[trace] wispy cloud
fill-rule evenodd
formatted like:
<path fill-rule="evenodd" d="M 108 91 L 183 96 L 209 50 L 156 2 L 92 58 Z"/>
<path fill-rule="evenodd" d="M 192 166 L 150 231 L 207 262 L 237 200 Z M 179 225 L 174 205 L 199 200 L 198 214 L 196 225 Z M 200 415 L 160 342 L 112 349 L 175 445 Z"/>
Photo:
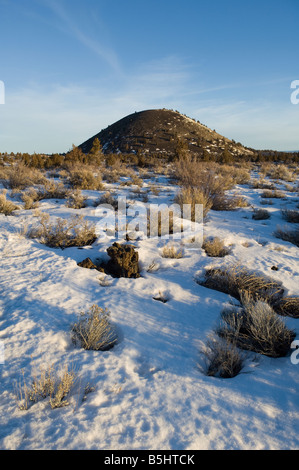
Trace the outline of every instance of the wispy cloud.
<path fill-rule="evenodd" d="M 180 96 L 185 89 L 189 76 L 185 66 L 178 58 L 172 56 L 159 60 L 140 64 L 137 69 L 127 74 L 125 78 L 114 83 L 99 80 L 92 85 L 68 83 L 64 85 L 40 83 L 31 83 L 18 90 L 9 90 L 9 95 L 0 120 L 1 151 L 44 152 L 62 152 L 68 150 L 73 143 L 77 145 L 109 125 L 128 114 L 145 109 L 164 107 L 180 109 Z"/>
<path fill-rule="evenodd" d="M 114 49 L 91 37 L 84 31 L 79 26 L 71 17 L 71 12 L 66 10 L 61 3 L 56 0 L 42 0 L 42 3 L 52 11 L 58 19 L 59 23 L 55 25 L 63 32 L 71 35 L 80 43 L 104 61 L 111 67 L 113 71 L 119 74 L 122 74 L 122 70 L 118 56 Z"/>
<path fill-rule="evenodd" d="M 229 85 L 208 88 L 198 81 L 194 81 L 191 67 L 179 57 L 174 55 L 142 63 L 119 78 L 117 74 L 113 75 L 110 81 L 97 79 L 87 84 L 68 83 L 64 84 L 31 83 L 18 90 L 7 90 L 6 105 L 1 108 L 0 124 L 1 151 L 42 152 L 60 152 L 67 151 L 73 143 L 77 145 L 119 119 L 135 111 L 162 107 L 176 109 L 203 123 L 227 137 L 232 138 L 248 146 L 259 148 L 275 148 L 279 150 L 299 148 L 297 127 L 299 107 L 292 106 L 289 99 L 278 103 L 274 109 L 270 99 L 255 98 L 252 102 L 246 97 L 222 93 Z M 70 20 L 65 19 L 65 25 Z"/>

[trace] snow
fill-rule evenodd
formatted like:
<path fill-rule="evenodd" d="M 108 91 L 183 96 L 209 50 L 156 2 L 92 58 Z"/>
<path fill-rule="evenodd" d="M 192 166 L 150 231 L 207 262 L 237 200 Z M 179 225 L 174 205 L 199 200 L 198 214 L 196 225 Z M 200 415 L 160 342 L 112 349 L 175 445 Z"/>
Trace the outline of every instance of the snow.
<path fill-rule="evenodd" d="M 1 384 L 0 421 L 0 448 L 12 450 L 49 449 L 148 449 L 152 450 L 253 449 L 297 449 L 299 442 L 298 365 L 292 363 L 289 356 L 276 359 L 248 354 L 244 368 L 239 375 L 231 379 L 208 377 L 202 371 L 200 349 L 217 323 L 222 309 L 231 299 L 225 294 L 204 288 L 194 281 L 206 267 L 239 261 L 245 265 L 282 282 L 288 294 L 298 295 L 298 247 L 274 237 L 273 232 L 278 224 L 283 224 L 279 210 L 287 201 L 273 200 L 274 204 L 267 207 L 272 217 L 264 221 L 251 220 L 251 206 L 229 212 L 210 211 L 204 230 L 205 235 L 219 236 L 232 251 L 226 258 L 208 258 L 201 248 L 193 249 L 186 239 L 176 240 L 175 245 L 184 247 L 184 256 L 180 259 L 161 258 L 161 250 L 167 240 L 145 239 L 132 242 L 138 248 L 142 276 L 137 279 L 113 278 L 97 271 L 80 268 L 77 263 L 87 257 L 106 257 L 106 250 L 115 240 L 112 236 L 96 241 L 92 247 L 60 249 L 50 248 L 22 235 L 22 227 L 36 223 L 33 211 L 18 211 L 12 216 L 0 215 L 1 232 L 0 237 L 1 266 L 0 277 L 0 341 L 4 346 L 4 361 L 0 362 Z M 69 364 L 76 372 L 76 381 L 69 398 L 69 406 L 52 410 L 47 399 L 38 401 L 25 410 L 19 410 L 15 389 L 24 377 L 28 382 L 43 366 L 51 364 L 58 370 Z M 87 351 L 72 344 L 70 331 L 80 312 L 88 309 L 93 303 L 108 309 L 119 339 L 115 347 L 108 351 Z M 81 210 L 68 209 L 62 200 L 48 200 L 40 203 L 40 209 L 54 217 L 66 217 L 74 213 L 82 214 L 91 221 L 96 221 L 96 213 L 92 204 Z M 175 188 L 167 178 L 157 176 L 144 184 L 144 188 L 154 182 L 159 185 L 160 195 L 150 197 L 149 202 L 172 202 Z M 260 208 L 260 190 L 244 185 L 237 188 L 238 193 L 246 197 L 252 206 Z M 130 188 L 107 185 L 107 189 L 116 189 L 120 195 L 129 195 Z M 298 319 L 286 318 L 285 323 L 298 332 Z M 296 193 L 287 193 L 289 206 L 296 203 Z M 168 300 L 165 304 L 152 298 L 162 293 Z M 92 199 L 96 199 L 98 192 L 84 191 Z M 92 391 L 84 396 L 85 385 L 92 387 Z M 279 271 L 270 270 L 274 264 Z"/>

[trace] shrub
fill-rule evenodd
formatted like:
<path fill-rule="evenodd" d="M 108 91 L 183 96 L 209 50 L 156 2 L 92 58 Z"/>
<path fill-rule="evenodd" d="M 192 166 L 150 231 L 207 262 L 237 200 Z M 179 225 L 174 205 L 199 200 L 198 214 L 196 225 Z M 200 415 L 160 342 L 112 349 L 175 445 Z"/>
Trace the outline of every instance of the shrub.
<path fill-rule="evenodd" d="M 223 323 L 217 331 L 219 336 L 236 345 L 237 347 L 272 357 L 283 357 L 288 353 L 290 346 L 296 335 L 292 330 L 288 329 L 269 304 L 259 299 L 254 299 L 247 293 L 241 294 L 241 309 L 234 307 L 223 310 L 221 316 Z"/>
<path fill-rule="evenodd" d="M 112 206 L 116 211 L 118 208 L 118 198 L 114 195 L 107 191 L 96 201 L 96 206 L 104 204 Z"/>
<path fill-rule="evenodd" d="M 233 196 L 226 196 L 225 191 L 234 187 L 237 181 L 247 181 L 247 176 L 241 171 L 234 171 L 225 165 L 218 166 L 215 164 L 205 164 L 189 157 L 178 160 L 175 166 L 176 177 L 183 186 L 181 198 L 197 199 L 201 201 L 196 203 L 204 205 L 204 218 L 210 209 L 217 210 L 232 210 L 238 207 L 248 205 L 244 198 Z"/>
<path fill-rule="evenodd" d="M 269 176 L 274 179 L 282 180 L 290 182 L 292 182 L 296 180 L 296 176 L 292 170 L 282 163 L 281 165 L 275 165 L 269 168 L 268 172 L 268 176 Z"/>
<path fill-rule="evenodd" d="M 262 198 L 285 198 L 286 196 L 284 192 L 275 189 L 273 190 L 265 190 L 261 195 Z"/>
<path fill-rule="evenodd" d="M 201 352 L 204 354 L 206 361 L 204 373 L 209 376 L 213 376 L 221 378 L 232 378 L 240 373 L 244 365 L 244 354 L 233 344 L 221 338 L 210 338 L 205 345 Z"/>
<path fill-rule="evenodd" d="M 35 184 L 42 184 L 45 182 L 45 178 L 42 172 L 36 169 L 30 168 L 22 164 L 19 164 L 12 166 L 7 169 L 7 181 L 3 184 L 8 188 L 21 190 L 27 188 L 25 187 L 31 186 Z"/>
<path fill-rule="evenodd" d="M 74 383 L 75 375 L 73 371 L 69 372 L 66 367 L 60 379 L 55 385 L 54 393 L 50 397 L 50 404 L 52 409 L 56 408 L 60 408 L 69 405 L 69 403 L 66 399 L 70 392 L 72 388 Z"/>
<path fill-rule="evenodd" d="M 103 178 L 106 182 L 111 184 L 119 182 L 120 178 L 120 176 L 118 172 L 114 171 L 109 169 L 110 170 L 106 170 L 103 175 Z"/>
<path fill-rule="evenodd" d="M 180 206 L 183 211 L 183 205 L 190 205 L 191 209 L 191 219 L 194 223 L 195 217 L 196 205 L 203 205 L 203 216 L 205 219 L 207 215 L 213 204 L 212 200 L 207 196 L 205 195 L 201 189 L 197 188 L 187 187 L 189 188 L 184 188 L 177 194 L 175 198 L 175 202 Z"/>
<path fill-rule="evenodd" d="M 31 229 L 27 235 L 31 238 L 39 238 L 41 243 L 43 243 L 50 247 L 58 248 L 65 248 L 73 246 L 84 246 L 92 244 L 96 240 L 95 226 L 87 221 L 81 216 L 76 216 L 66 219 L 59 218 L 54 222 L 50 222 L 48 214 L 42 214 L 39 221 L 40 223 L 38 227 Z"/>
<path fill-rule="evenodd" d="M 88 190 L 99 190 L 103 189 L 102 179 L 101 175 L 97 173 L 91 169 L 87 167 L 76 167 L 69 170 L 69 183 L 71 187 L 75 189 Z"/>
<path fill-rule="evenodd" d="M 21 196 L 21 198 L 24 203 L 24 209 L 27 210 L 36 209 L 38 206 L 38 196 L 37 192 L 33 189 L 28 190 L 30 191 L 24 192 Z"/>
<path fill-rule="evenodd" d="M 275 186 L 273 182 L 267 181 L 263 179 L 252 179 L 251 182 L 251 187 L 255 189 L 261 189 L 270 190 L 274 190 L 275 188 Z"/>
<path fill-rule="evenodd" d="M 117 341 L 116 333 L 109 320 L 109 311 L 105 310 L 94 303 L 87 312 L 81 312 L 77 323 L 74 324 L 72 328 L 72 339 L 75 344 L 79 343 L 81 347 L 87 350 L 97 350 L 105 351 L 111 349 Z"/>
<path fill-rule="evenodd" d="M 288 222 L 291 223 L 299 223 L 299 212 L 298 210 L 282 209 L 281 212 L 282 217 Z"/>
<path fill-rule="evenodd" d="M 240 207 L 247 207 L 248 203 L 246 199 L 242 197 L 238 196 L 227 196 L 223 193 L 219 192 L 219 193 L 214 195 L 212 199 L 213 203 L 211 208 L 212 210 L 221 211 L 230 211 Z"/>
<path fill-rule="evenodd" d="M 220 238 L 216 237 L 209 240 L 204 240 L 202 247 L 208 256 L 213 257 L 223 257 L 229 254 L 230 250 L 226 247 L 225 248 L 224 243 Z"/>
<path fill-rule="evenodd" d="M 179 259 L 183 257 L 183 250 L 178 248 L 174 246 L 164 246 L 162 250 L 162 257 L 165 258 Z"/>
<path fill-rule="evenodd" d="M 270 218 L 271 216 L 269 212 L 265 209 L 260 209 L 256 208 L 253 210 L 252 219 L 257 220 L 265 220 Z"/>
<path fill-rule="evenodd" d="M 175 176 L 182 186 L 185 187 L 201 188 L 206 194 L 215 194 L 231 188 L 234 186 L 234 181 L 231 175 L 225 174 L 222 177 L 221 171 L 223 167 L 221 166 L 217 167 L 216 163 L 210 164 L 211 163 L 200 162 L 194 158 L 187 156 L 182 158 L 181 158 L 175 163 L 174 168 Z"/>
<path fill-rule="evenodd" d="M 7 216 L 7 215 L 11 215 L 14 211 L 19 209 L 19 207 L 12 202 L 7 200 L 6 197 L 6 192 L 5 190 L 0 193 L 0 213 L 2 213 Z"/>
<path fill-rule="evenodd" d="M 67 201 L 66 203 L 67 207 L 75 209 L 80 209 L 86 207 L 86 203 L 87 197 L 83 196 L 81 191 L 79 189 L 75 189 L 75 190 L 69 192 L 68 195 Z"/>
<path fill-rule="evenodd" d="M 28 386 L 24 378 L 24 373 L 23 376 L 23 382 L 18 385 L 15 391 L 16 398 L 18 403 L 19 409 L 27 411 L 31 404 L 35 403 L 42 399 L 49 397 L 51 408 L 60 408 L 69 405 L 69 403 L 66 399 L 70 392 L 74 383 L 75 377 L 76 375 L 74 371 L 69 371 L 66 366 L 61 376 L 56 373 L 52 366 L 46 368 L 42 368 L 39 377 L 34 375 L 30 386 Z"/>
<path fill-rule="evenodd" d="M 281 239 L 285 241 L 287 241 L 299 247 L 299 229 L 297 228 L 292 230 L 288 228 L 286 228 L 278 227 L 274 233 L 274 236 Z"/>
<path fill-rule="evenodd" d="M 234 165 L 221 165 L 220 172 L 223 176 L 232 178 L 234 184 L 246 184 L 250 182 L 251 178 L 250 170 L 243 167 L 239 168 Z"/>
<path fill-rule="evenodd" d="M 273 304 L 282 298 L 284 290 L 281 283 L 265 276 L 249 270 L 245 267 L 237 264 L 224 268 L 211 268 L 206 270 L 204 280 L 197 280 L 197 282 L 206 287 L 226 293 L 240 300 L 242 292 L 248 292 L 255 298 L 263 299 Z"/>
<path fill-rule="evenodd" d="M 43 187 L 39 188 L 37 192 L 37 196 L 38 200 L 47 199 L 63 199 L 67 196 L 68 192 L 68 190 L 61 181 L 57 182 L 53 180 L 48 180 L 44 183 Z"/>
<path fill-rule="evenodd" d="M 142 187 L 144 183 L 143 184 L 143 180 L 137 175 L 135 174 L 131 176 L 131 180 L 133 185 L 137 185 L 138 187 Z"/>
<path fill-rule="evenodd" d="M 273 205 L 273 203 L 272 199 L 261 199 L 260 204 L 263 205 Z"/>
<path fill-rule="evenodd" d="M 293 296 L 286 296 L 276 303 L 273 307 L 277 314 L 281 315 L 282 316 L 286 316 L 295 318 L 299 318 L 299 297 Z"/>

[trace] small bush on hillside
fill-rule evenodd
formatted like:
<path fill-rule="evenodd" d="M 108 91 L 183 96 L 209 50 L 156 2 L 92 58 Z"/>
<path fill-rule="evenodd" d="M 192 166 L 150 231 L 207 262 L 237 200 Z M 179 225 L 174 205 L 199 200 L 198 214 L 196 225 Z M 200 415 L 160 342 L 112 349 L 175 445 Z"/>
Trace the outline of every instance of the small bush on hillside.
<path fill-rule="evenodd" d="M 252 179 L 251 182 L 251 187 L 255 189 L 261 189 L 270 190 L 274 190 L 275 188 L 275 186 L 273 182 L 267 181 L 263 179 Z"/>
<path fill-rule="evenodd" d="M 179 192 L 175 198 L 175 202 L 180 206 L 183 211 L 183 205 L 190 205 L 191 209 L 191 220 L 195 222 L 195 217 L 196 205 L 203 205 L 203 216 L 205 219 L 209 211 L 212 207 L 213 203 L 211 199 L 203 193 L 201 189 L 188 187 L 189 188 L 184 188 Z"/>
<path fill-rule="evenodd" d="M 286 316 L 295 318 L 299 318 L 299 297 L 293 296 L 286 296 L 273 306 L 274 310 L 275 309 L 276 313 L 282 316 Z"/>
<path fill-rule="evenodd" d="M 210 164 L 199 162 L 191 157 L 187 157 L 179 160 L 175 165 L 176 177 L 183 186 L 181 194 L 179 195 L 181 199 L 195 199 L 203 202 L 196 202 L 204 205 L 204 216 L 206 216 L 209 210 L 226 211 L 233 210 L 239 207 L 246 207 L 248 204 L 245 198 L 234 196 L 227 196 L 225 193 L 226 190 L 231 189 L 239 182 L 248 181 L 248 174 L 246 171 L 246 178 L 243 170 L 233 170 L 225 165 Z"/>
<path fill-rule="evenodd" d="M 245 355 L 231 342 L 229 342 L 222 338 L 211 338 L 206 343 L 204 347 L 201 351 L 205 357 L 205 364 L 204 371 L 206 375 L 221 378 L 232 378 L 239 374 L 244 366 Z"/>
<path fill-rule="evenodd" d="M 22 193 L 21 198 L 24 203 L 24 209 L 26 210 L 37 209 L 39 204 L 38 200 L 39 201 L 37 192 L 33 189 L 31 187 L 31 189 L 27 191 Z"/>
<path fill-rule="evenodd" d="M 52 409 L 64 407 L 69 405 L 69 403 L 66 398 L 67 398 L 74 384 L 75 377 L 75 373 L 71 370 L 70 373 L 66 367 L 60 379 L 56 384 L 54 392 L 52 396 L 50 396 L 50 405 Z"/>
<path fill-rule="evenodd" d="M 144 183 L 142 179 L 143 178 L 140 178 L 137 174 L 133 174 L 131 177 L 131 180 L 133 185 L 137 185 L 138 187 L 142 187 Z"/>
<path fill-rule="evenodd" d="M 103 175 L 103 180 L 108 183 L 111 184 L 116 183 L 120 181 L 120 176 L 118 172 L 111 170 L 106 170 Z"/>
<path fill-rule="evenodd" d="M 50 247 L 59 248 L 65 248 L 73 246 L 84 246 L 92 244 L 96 240 L 95 226 L 87 221 L 81 216 L 76 216 L 66 219 L 58 218 L 55 222 L 51 222 L 49 216 L 46 214 L 42 214 L 39 220 L 39 226 L 28 231 L 28 236 L 31 238 L 38 238 L 42 244 L 43 243 Z"/>
<path fill-rule="evenodd" d="M 18 164 L 7 168 L 6 173 L 7 178 L 3 183 L 5 187 L 17 190 L 21 190 L 26 188 L 35 184 L 43 184 L 46 180 L 42 172 L 36 169 L 30 168 L 22 164 Z"/>
<path fill-rule="evenodd" d="M 260 209 L 256 208 L 253 210 L 252 219 L 257 220 L 266 220 L 270 218 L 271 216 L 269 212 L 265 209 Z"/>
<path fill-rule="evenodd" d="M 73 189 L 90 190 L 99 190 L 103 189 L 102 179 L 101 175 L 93 170 L 87 166 L 85 167 L 76 167 L 69 169 L 69 173 L 68 180 L 70 185 Z"/>
<path fill-rule="evenodd" d="M 298 210 L 282 209 L 281 212 L 282 217 L 288 222 L 291 223 L 299 223 L 299 212 Z"/>
<path fill-rule="evenodd" d="M 21 198 L 25 205 L 24 207 L 27 211 L 27 209 L 33 209 L 38 207 L 38 202 L 44 199 L 62 199 L 66 198 L 69 192 L 62 182 L 56 182 L 53 180 L 47 180 L 37 188 L 30 187 L 27 191 L 22 193 Z"/>
<path fill-rule="evenodd" d="M 19 209 L 19 207 L 12 202 L 6 199 L 6 192 L 5 190 L 0 193 L 0 213 L 1 213 L 7 216 L 7 215 L 11 215 L 14 211 Z"/>
<path fill-rule="evenodd" d="M 67 207 L 75 209 L 80 209 L 86 207 L 86 203 L 87 197 L 83 196 L 81 190 L 77 189 L 73 190 L 68 193 L 68 197 L 66 203 Z"/>
<path fill-rule="evenodd" d="M 246 199 L 240 196 L 226 196 L 225 194 L 219 193 L 220 194 L 215 194 L 213 197 L 213 203 L 211 208 L 212 210 L 221 211 L 231 211 L 241 207 L 248 207 L 248 203 Z"/>
<path fill-rule="evenodd" d="M 296 335 L 292 330 L 288 329 L 282 320 L 268 303 L 259 299 L 254 299 L 249 294 L 244 292 L 241 296 L 241 309 L 234 307 L 223 310 L 221 317 L 223 322 L 217 331 L 218 335 L 226 340 L 231 342 L 240 348 L 248 350 L 271 357 L 283 357 L 288 353 L 290 346 Z"/>
<path fill-rule="evenodd" d="M 265 276 L 249 270 L 241 265 L 237 264 L 224 268 L 211 268 L 206 270 L 204 279 L 196 281 L 206 287 L 226 293 L 239 300 L 242 292 L 247 292 L 255 298 L 263 299 L 272 304 L 282 298 L 284 290 L 281 283 Z"/>
<path fill-rule="evenodd" d="M 66 198 L 68 194 L 68 190 L 61 181 L 57 182 L 53 180 L 47 180 L 42 187 L 40 187 L 37 191 L 37 196 L 38 200 L 47 199 L 62 199 Z"/>
<path fill-rule="evenodd" d="M 171 246 L 164 246 L 162 250 L 162 257 L 165 258 L 179 259 L 183 257 L 183 251 L 181 247 L 179 250 L 179 248 L 169 245 Z"/>
<path fill-rule="evenodd" d="M 292 170 L 282 163 L 281 165 L 274 165 L 270 167 L 267 173 L 269 177 L 279 180 L 283 180 L 288 182 L 292 182 L 296 180 L 296 176 Z"/>
<path fill-rule="evenodd" d="M 215 238 L 204 240 L 202 247 L 208 256 L 213 257 L 223 257 L 229 254 L 231 252 L 228 248 L 224 246 L 224 242 L 219 238 L 217 237 L 213 237 Z"/>
<path fill-rule="evenodd" d="M 264 198 L 266 199 L 261 199 L 260 204 L 263 205 L 273 205 L 273 203 L 272 199 L 268 199 Z"/>
<path fill-rule="evenodd" d="M 67 398 L 73 386 L 76 375 L 74 371 L 69 371 L 67 366 L 64 369 L 61 375 L 57 374 L 52 365 L 47 368 L 42 368 L 39 376 L 34 375 L 30 386 L 28 386 L 23 376 L 23 381 L 17 385 L 15 392 L 16 397 L 19 409 L 22 410 L 28 410 L 31 405 L 39 401 L 49 397 L 51 409 L 60 408 L 69 405 Z"/>
<path fill-rule="evenodd" d="M 299 230 L 298 228 L 294 229 L 289 229 L 288 227 L 282 228 L 284 227 L 278 227 L 274 233 L 274 236 L 281 239 L 285 241 L 287 241 L 299 247 Z"/>
<path fill-rule="evenodd" d="M 87 350 L 105 351 L 110 349 L 117 343 L 117 339 L 115 330 L 111 324 L 109 318 L 110 313 L 97 305 L 92 305 L 90 309 L 86 312 L 81 312 L 77 323 L 74 324 L 72 328 L 72 339 L 75 344 L 78 343 L 83 348 Z"/>
<path fill-rule="evenodd" d="M 277 190 L 265 190 L 261 195 L 262 198 L 285 198 L 286 196 L 286 195 L 283 191 Z"/>
<path fill-rule="evenodd" d="M 223 177 L 227 177 L 232 178 L 233 182 L 234 185 L 239 184 L 246 184 L 250 182 L 251 178 L 250 169 L 236 167 L 235 165 L 221 165 L 218 170 L 218 173 L 222 175 Z"/>
<path fill-rule="evenodd" d="M 97 206 L 106 204 L 112 206 L 116 211 L 118 208 L 118 198 L 114 195 L 111 192 L 107 191 L 96 201 L 95 205 Z"/>

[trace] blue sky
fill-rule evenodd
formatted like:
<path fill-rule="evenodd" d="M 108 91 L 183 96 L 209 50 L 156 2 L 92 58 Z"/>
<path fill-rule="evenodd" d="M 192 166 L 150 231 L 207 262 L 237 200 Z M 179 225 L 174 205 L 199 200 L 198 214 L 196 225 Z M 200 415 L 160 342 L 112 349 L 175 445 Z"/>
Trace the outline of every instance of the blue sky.
<path fill-rule="evenodd" d="M 291 82 L 299 79 L 298 36 L 299 0 L 213 0 L 80 0 L 0 0 L 0 80 L 5 84 L 5 104 L 0 104 L 0 151 L 42 152 L 49 153 L 68 151 L 73 144 L 78 145 L 110 124 L 132 112 L 163 107 L 177 110 L 194 118 L 227 137 L 258 149 L 299 150 L 299 106 L 291 103 Z"/>

